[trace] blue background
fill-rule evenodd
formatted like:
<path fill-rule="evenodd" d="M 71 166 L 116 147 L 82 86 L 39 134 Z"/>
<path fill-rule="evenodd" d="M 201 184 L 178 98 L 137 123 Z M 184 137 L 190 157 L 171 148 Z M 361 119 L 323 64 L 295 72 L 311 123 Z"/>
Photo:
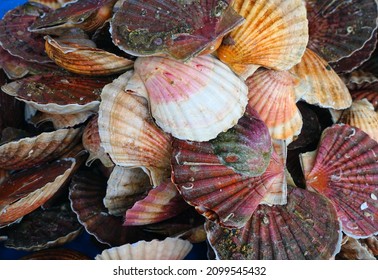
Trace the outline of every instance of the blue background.
<path fill-rule="evenodd" d="M 88 234 L 84 231 L 80 236 L 73 241 L 62 247 L 73 249 L 83 253 L 87 255 L 88 257 L 93 258 L 103 250 L 99 244 L 95 241 L 93 237 Z M 25 255 L 31 254 L 31 252 L 20 251 L 11 249 L 4 248 L 0 241 L 0 260 L 16 260 Z M 186 259 L 207 259 L 206 254 L 207 249 L 205 243 L 201 243 L 199 244 L 194 244 L 194 248 L 187 257 Z M 0 0 L 0 19 L 9 10 L 28 1 L 25 0 Z"/>

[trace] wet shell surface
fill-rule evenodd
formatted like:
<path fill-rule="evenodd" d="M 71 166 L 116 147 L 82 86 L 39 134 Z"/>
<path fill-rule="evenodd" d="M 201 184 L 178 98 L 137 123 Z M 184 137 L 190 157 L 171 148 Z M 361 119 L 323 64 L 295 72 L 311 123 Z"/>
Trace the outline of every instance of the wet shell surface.
<path fill-rule="evenodd" d="M 72 128 L 68 129 L 62 129 L 51 132 L 45 132 L 33 137 L 27 137 L 19 140 L 6 143 L 0 146 L 0 168 L 11 170 L 17 170 L 32 167 L 36 165 L 59 157 L 71 149 L 80 141 L 81 137 L 82 129 L 78 128 Z"/>
<path fill-rule="evenodd" d="M 325 2 L 321 0 L 305 0 L 308 13 L 309 27 L 309 43 L 308 47 L 317 53 L 329 62 L 335 62 L 345 57 L 349 57 L 356 51 L 361 49 L 364 45 L 373 35 L 378 24 L 377 20 L 378 12 L 378 3 L 374 0 L 360 0 L 350 1 L 338 0 Z"/>
<path fill-rule="evenodd" d="M 135 72 L 143 82 L 150 103 L 151 113 L 157 124 L 166 132 L 179 139 L 197 141 L 207 141 L 214 138 L 220 133 L 232 127 L 244 113 L 247 102 L 248 89 L 242 80 L 233 73 L 229 68 L 214 57 L 207 55 L 197 57 L 184 64 L 172 59 L 157 57 L 138 58 L 135 62 Z"/>
<path fill-rule="evenodd" d="M 335 206 L 343 227 L 343 232 L 352 237 L 368 237 L 378 233 L 378 178 L 376 165 L 378 154 L 378 144 L 364 132 L 358 128 L 347 125 L 336 124 L 324 131 L 315 156 L 306 158 L 302 156 L 302 164 L 307 186 L 310 189 L 320 193 L 330 199 Z"/>
<path fill-rule="evenodd" d="M 108 153 L 115 164 L 126 167 L 141 167 L 150 175 L 152 183 L 156 186 L 160 184 L 164 178 L 168 178 L 170 174 L 171 137 L 156 126 L 150 114 L 147 100 L 143 97 L 137 96 L 133 91 L 125 89 L 133 73 L 131 72 L 126 72 L 110 84 L 105 86 L 102 92 L 101 97 L 102 101 L 100 105 L 98 125 L 102 148 Z"/>
<path fill-rule="evenodd" d="M 12 223 L 41 206 L 55 194 L 71 174 L 76 163 L 74 159 L 70 158 L 68 159 L 64 159 L 27 169 L 8 177 L 0 186 L 0 227 Z"/>
<path fill-rule="evenodd" d="M 210 221 L 206 223 L 205 227 L 210 245 L 214 249 L 217 259 L 238 260 L 269 259 L 291 259 L 295 260 L 304 259 L 330 259 L 340 250 L 341 236 L 341 230 L 335 209 L 329 200 L 317 194 L 298 188 L 288 187 L 288 202 L 286 205 L 270 207 L 265 205 L 260 205 L 256 210 L 251 218 L 243 228 L 237 229 L 226 229 L 221 227 L 215 223 Z"/>
<path fill-rule="evenodd" d="M 286 71 L 279 71 L 265 69 L 261 70 L 258 70 L 245 81 L 249 90 L 248 97 L 249 99 L 248 106 L 252 106 L 258 113 L 269 129 L 270 134 L 272 138 L 282 140 L 291 139 L 300 133 L 303 124 L 300 112 L 296 105 L 295 87 L 299 85 L 300 82 L 298 78 Z"/>
<path fill-rule="evenodd" d="M 243 18 L 235 12 L 230 5 L 232 1 L 228 0 L 221 1 L 215 0 L 208 1 L 206 0 L 194 1 L 152 0 L 144 1 L 126 0 L 114 15 L 111 24 L 111 32 L 114 44 L 127 53 L 136 56 L 167 55 L 176 59 L 187 60 L 197 55 L 208 48 L 212 51 L 216 49 L 218 43 L 224 35 L 243 22 Z"/>
<path fill-rule="evenodd" d="M 272 0 L 268 1 L 262 0 L 235 0 L 232 7 L 242 16 L 246 19 L 244 24 L 232 31 L 227 38 L 224 39 L 222 44 L 217 51 L 218 57 L 227 64 L 238 74 L 248 78 L 248 65 L 253 64 L 277 70 L 287 70 L 291 68 L 300 61 L 306 47 L 308 40 L 308 31 L 305 4 L 300 0 L 287 1 L 285 0 Z"/>
<path fill-rule="evenodd" d="M 148 175 L 140 168 L 131 168 L 116 166 L 113 169 L 107 182 L 106 195 L 103 200 L 105 206 L 108 210 L 111 215 L 120 216 L 124 216 L 127 209 L 131 208 L 135 202 L 145 197 L 147 193 L 152 187 Z"/>
<path fill-rule="evenodd" d="M 329 65 L 327 62 L 314 52 L 307 48 L 306 51 L 300 63 L 294 66 L 290 71 L 302 79 L 306 81 L 310 89 L 307 93 L 298 92 L 297 95 L 303 100 L 310 104 L 316 105 L 324 108 L 343 109 L 347 108 L 352 104 L 352 99 L 348 89 L 344 83 L 334 70 Z"/>
<path fill-rule="evenodd" d="M 177 238 L 171 238 L 169 237 L 161 241 L 155 239 L 149 242 L 144 241 L 140 241 L 136 243 L 131 244 L 127 244 L 117 247 L 110 248 L 105 250 L 100 254 L 95 257 L 96 260 L 181 260 L 185 258 L 188 253 L 189 253 L 193 246 L 189 241 L 184 240 Z"/>
<path fill-rule="evenodd" d="M 150 190 L 145 198 L 136 202 L 131 208 L 126 211 L 125 220 L 124 225 L 142 225 L 156 223 L 170 218 L 176 216 L 188 208 L 189 206 L 183 199 L 176 187 L 169 179 L 168 179 L 158 186 Z"/>
<path fill-rule="evenodd" d="M 172 165 L 172 179 L 187 202 L 195 207 L 197 211 L 209 219 L 214 220 L 227 227 L 242 227 L 249 218 L 264 196 L 269 190 L 270 182 L 276 175 L 275 161 L 270 160 L 272 151 L 271 142 L 267 128 L 255 111 L 249 108 L 244 117 L 239 120 L 238 124 L 228 131 L 220 134 L 217 138 L 209 142 L 192 142 L 180 140 L 174 140 L 173 144 Z M 272 174 L 266 173 L 266 169 L 273 170 Z"/>

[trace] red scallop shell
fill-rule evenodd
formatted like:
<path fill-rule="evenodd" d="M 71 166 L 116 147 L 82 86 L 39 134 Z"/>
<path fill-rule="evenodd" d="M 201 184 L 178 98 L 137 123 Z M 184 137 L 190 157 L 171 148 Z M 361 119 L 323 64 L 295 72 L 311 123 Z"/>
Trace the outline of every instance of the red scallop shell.
<path fill-rule="evenodd" d="M 358 90 L 360 91 L 355 91 L 351 93 L 352 97 L 354 100 L 358 100 L 367 99 L 373 106 L 376 112 L 378 111 L 378 91 L 368 90 Z"/>
<path fill-rule="evenodd" d="M 288 186 L 288 203 L 285 205 L 278 205 L 270 207 L 266 205 L 260 205 L 244 227 L 239 229 L 226 229 L 221 227 L 215 223 L 208 221 L 205 225 L 209 242 L 215 252 L 217 259 L 242 260 L 265 259 L 309 259 L 313 260 L 318 259 L 329 259 L 334 256 L 340 250 L 341 236 L 341 230 L 339 221 L 335 209 L 328 199 L 320 195 L 298 188 Z"/>

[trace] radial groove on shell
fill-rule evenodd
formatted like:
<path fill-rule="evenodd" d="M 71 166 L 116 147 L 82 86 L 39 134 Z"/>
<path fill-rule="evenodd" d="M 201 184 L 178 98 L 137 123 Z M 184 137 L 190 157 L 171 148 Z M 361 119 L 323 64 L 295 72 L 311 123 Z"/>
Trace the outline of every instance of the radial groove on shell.
<path fill-rule="evenodd" d="M 135 202 L 145 197 L 147 193 L 152 187 L 150 183 L 148 175 L 140 168 L 131 168 L 116 166 L 113 169 L 107 182 L 106 196 L 105 196 L 103 201 L 105 206 L 108 210 L 110 214 L 117 216 L 122 216 L 125 214 L 126 210 L 133 206 Z"/>
<path fill-rule="evenodd" d="M 373 106 L 375 111 L 377 112 L 378 110 L 378 91 L 370 90 L 360 90 L 362 91 L 358 91 L 352 92 L 352 98 L 355 100 L 367 99 Z"/>
<path fill-rule="evenodd" d="M 307 48 L 300 63 L 294 66 L 290 71 L 306 82 L 311 89 L 303 95 L 303 93 L 297 93 L 297 96 L 301 96 L 301 99 L 310 104 L 317 105 L 324 108 L 343 109 L 347 108 L 352 104 L 352 99 L 347 87 L 334 70 L 329 66 L 327 62 L 314 52 Z"/>
<path fill-rule="evenodd" d="M 269 134 L 267 128 L 255 111 L 249 108 L 244 117 L 239 120 L 238 124 L 228 131 L 220 134 L 217 138 L 209 142 L 190 142 L 176 139 L 173 143 L 172 168 L 172 179 L 187 202 L 195 206 L 197 211 L 206 217 L 228 227 L 242 227 L 249 218 L 264 196 L 269 190 L 276 176 L 282 172 L 282 167 L 276 159 L 271 158 L 272 149 Z"/>
<path fill-rule="evenodd" d="M 355 52 L 361 49 L 364 45 L 373 35 L 378 23 L 377 19 L 378 15 L 378 3 L 374 0 L 357 0 L 351 1 L 337 0 L 333 1 L 311 0 L 305 0 L 308 13 L 309 27 L 309 43 L 308 47 L 320 55 L 328 62 L 336 62 L 345 57 L 349 57 Z"/>
<path fill-rule="evenodd" d="M 163 182 L 163 183 L 149 191 L 146 197 L 136 202 L 131 208 L 126 211 L 124 225 L 142 225 L 160 222 L 176 216 L 188 208 L 189 205 L 185 202 L 174 184 L 168 179 Z"/>
<path fill-rule="evenodd" d="M 147 101 L 144 97 L 137 96 L 132 90 L 124 90 L 133 73 L 127 72 L 103 88 L 101 96 L 102 101 L 100 105 L 98 122 L 101 141 L 101 145 L 110 156 L 114 163 L 121 166 L 130 167 L 142 167 L 150 175 L 153 185 L 157 186 L 161 183 L 163 179 L 169 177 L 170 171 L 171 137 L 156 126 L 149 112 Z"/>
<path fill-rule="evenodd" d="M 341 230 L 335 209 L 329 200 L 317 194 L 298 188 L 288 187 L 288 202 L 286 205 L 269 207 L 265 205 L 260 205 L 256 210 L 251 218 L 243 228 L 237 229 L 224 229 L 215 223 L 208 221 L 205 226 L 211 247 L 214 249 L 217 259 L 241 260 L 262 259 L 292 259 L 296 260 L 303 259 L 330 259 L 339 251 L 341 240 Z"/>
<path fill-rule="evenodd" d="M 245 23 L 231 32 L 217 51 L 218 57 L 227 64 L 238 74 L 247 77 L 245 71 L 249 64 L 253 64 L 277 70 L 288 70 L 300 61 L 306 47 L 308 40 L 308 31 L 305 4 L 300 0 L 287 1 L 285 0 L 234 0 L 233 5 L 234 9 L 242 16 L 247 19 Z"/>
<path fill-rule="evenodd" d="M 214 57 L 209 55 L 194 58 L 185 64 L 172 59 L 155 57 L 138 58 L 135 62 L 135 71 L 143 82 L 147 91 L 151 109 L 151 113 L 159 126 L 166 132 L 171 133 L 174 137 L 185 140 L 200 141 L 207 141 L 214 138 L 220 133 L 232 127 L 244 113 L 247 102 L 248 87 L 229 68 Z"/>
<path fill-rule="evenodd" d="M 108 249 L 105 250 L 100 254 L 95 257 L 96 260 L 182 260 L 189 253 L 193 246 L 189 241 L 184 240 L 177 238 L 173 238 L 169 237 L 163 240 L 153 240 L 149 242 L 144 241 L 140 241 L 136 243 L 132 244 L 125 244 L 121 246 Z"/>
<path fill-rule="evenodd" d="M 230 4 L 233 1 L 227 0 L 222 1 L 214 0 L 204 0 L 196 1 L 152 0 L 144 1 L 126 0 L 120 9 L 115 13 L 111 22 L 111 33 L 114 44 L 124 51 L 132 55 L 138 56 L 161 55 L 168 55 L 176 59 L 187 60 L 197 55 L 207 48 L 211 51 L 215 50 L 219 42 L 224 35 L 243 22 L 243 18 L 234 11 Z"/>
<path fill-rule="evenodd" d="M 330 199 L 335 206 L 343 227 L 343 231 L 348 235 L 359 238 L 371 236 L 378 233 L 378 171 L 377 167 L 378 153 L 378 144 L 364 132 L 358 128 L 347 125 L 336 124 L 324 131 L 315 158 L 308 160 L 302 160 L 302 163 L 307 187 L 324 195 Z"/>
<path fill-rule="evenodd" d="M 303 124 L 300 112 L 296 105 L 295 87 L 299 86 L 300 82 L 298 78 L 286 71 L 279 71 L 264 69 L 256 72 L 245 81 L 249 90 L 248 97 L 249 99 L 248 106 L 252 106 L 258 113 L 269 129 L 272 138 L 282 140 L 291 139 L 300 133 Z"/>
<path fill-rule="evenodd" d="M 69 129 L 62 129 L 51 132 L 46 132 L 34 137 L 29 137 L 7 143 L 0 146 L 0 167 L 9 170 L 17 170 L 32 167 L 35 165 L 57 158 L 71 149 L 81 140 L 82 130 L 80 127 L 75 129 L 71 128 Z"/>

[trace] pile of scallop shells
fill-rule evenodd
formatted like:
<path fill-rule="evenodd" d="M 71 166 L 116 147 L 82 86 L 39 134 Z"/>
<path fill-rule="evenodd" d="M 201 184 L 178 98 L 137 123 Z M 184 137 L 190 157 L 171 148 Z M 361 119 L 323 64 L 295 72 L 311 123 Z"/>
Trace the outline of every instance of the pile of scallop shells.
<path fill-rule="evenodd" d="M 86 258 L 59 248 L 86 230 L 105 249 L 95 259 L 184 259 L 195 243 L 208 242 L 208 259 L 374 259 L 378 254 L 378 70 L 377 50 L 378 0 L 332 1 L 310 0 L 79 0 L 75 1 L 41 0 L 23 4 L 8 12 L 0 22 L 0 65 L 1 69 L 0 118 L 0 239 L 5 247 L 21 250 L 47 252 L 30 258 Z"/>

